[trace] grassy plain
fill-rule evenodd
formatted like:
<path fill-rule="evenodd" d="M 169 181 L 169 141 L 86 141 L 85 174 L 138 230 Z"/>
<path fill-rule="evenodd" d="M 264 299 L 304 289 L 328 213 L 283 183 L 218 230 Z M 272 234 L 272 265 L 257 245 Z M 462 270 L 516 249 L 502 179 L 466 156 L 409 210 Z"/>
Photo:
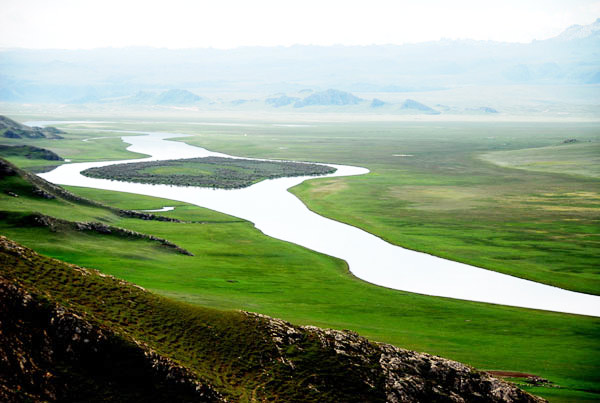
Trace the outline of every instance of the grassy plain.
<path fill-rule="evenodd" d="M 600 143 L 587 143 L 582 143 L 562 144 L 557 146 L 553 146 L 507 151 L 489 153 L 481 155 L 483 159 L 501 166 L 535 171 L 574 175 L 578 175 L 596 178 L 600 178 Z"/>
<path fill-rule="evenodd" d="M 463 361 L 483 369 L 498 369 L 535 373 L 561 385 L 564 389 L 530 389 L 535 393 L 551 397 L 553 401 L 592 400 L 599 396 L 600 323 L 598 319 L 423 296 L 373 286 L 350 276 L 344 262 L 290 244 L 265 237 L 248 222 L 182 203 L 140 196 L 72 187 L 74 192 L 122 208 L 144 209 L 177 206 L 168 215 L 197 223 L 163 223 L 120 218 L 105 210 L 60 201 L 0 195 L 1 210 L 36 211 L 66 219 L 100 221 L 165 238 L 195 253 L 194 258 L 167 253 L 143 242 L 76 233 L 53 233 L 43 228 L 18 228 L 2 222 L 0 232 L 45 254 L 118 276 L 170 297 L 200 305 L 226 309 L 246 309 L 284 318 L 296 323 L 351 329 L 374 339 Z M 444 252 L 456 260 L 461 256 L 506 264 L 498 257 L 520 255 L 515 270 L 538 274 L 547 283 L 555 277 L 566 283 L 585 286 L 590 279 L 597 281 L 594 250 L 598 249 L 597 209 L 587 215 L 576 209 L 566 216 L 554 209 L 531 212 L 532 208 L 546 205 L 574 207 L 564 197 L 544 203 L 522 199 L 534 192 L 557 193 L 598 192 L 596 180 L 499 168 L 476 158 L 481 151 L 540 146 L 573 136 L 570 129 L 596 140 L 598 133 L 596 127 L 583 125 L 577 128 L 536 125 L 495 126 L 396 124 L 319 125 L 300 128 L 285 128 L 266 125 L 244 127 L 174 126 L 171 130 L 200 134 L 185 141 L 234 155 L 305 159 L 363 165 L 373 170 L 369 176 L 309 181 L 295 190 L 314 209 L 344 221 L 351 222 L 405 246 Z M 542 261 L 557 269 L 574 261 L 586 270 L 560 277 L 561 270 L 538 270 Z M 552 231 L 527 239 L 527 229 Z M 165 130 L 167 126 L 147 124 L 148 129 Z M 514 201 L 505 205 L 505 197 L 512 192 Z M 562 241 L 551 239 L 554 232 L 562 236 Z M 586 234 L 591 236 L 570 237 L 569 233 Z M 586 286 L 598 294 L 598 285 Z M 544 248 L 532 247 L 544 240 Z M 76 154 L 60 154 L 69 159 Z"/>

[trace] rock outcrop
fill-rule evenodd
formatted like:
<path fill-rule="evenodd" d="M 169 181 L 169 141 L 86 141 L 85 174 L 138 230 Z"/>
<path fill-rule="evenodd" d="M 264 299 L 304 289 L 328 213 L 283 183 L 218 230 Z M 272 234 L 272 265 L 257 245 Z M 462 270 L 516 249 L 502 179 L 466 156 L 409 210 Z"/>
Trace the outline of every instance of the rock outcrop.
<path fill-rule="evenodd" d="M 91 322 L 81 315 L 29 292 L 18 285 L 0 278 L 0 400 L 7 402 L 34 401 L 91 402 L 111 401 L 182 402 L 210 402 L 223 401 L 220 395 L 208 384 L 183 367 L 153 351 L 143 344 L 125 338 L 100 325 Z"/>
<path fill-rule="evenodd" d="M 271 338 L 275 343 L 280 354 L 280 361 L 294 370 L 295 366 L 294 361 L 289 358 L 290 351 L 302 350 L 302 345 L 307 338 L 316 337 L 319 341 L 322 349 L 342 358 L 347 364 L 348 372 L 361 371 L 361 381 L 368 386 L 382 386 L 385 392 L 385 401 L 394 403 L 405 402 L 545 402 L 545 400 L 527 393 L 512 384 L 458 362 L 427 354 L 403 349 L 387 344 L 372 342 L 354 332 L 319 328 L 312 326 L 295 326 L 285 321 L 254 313 L 244 312 L 250 317 L 263 322 Z M 314 383 L 319 383 L 315 378 Z"/>

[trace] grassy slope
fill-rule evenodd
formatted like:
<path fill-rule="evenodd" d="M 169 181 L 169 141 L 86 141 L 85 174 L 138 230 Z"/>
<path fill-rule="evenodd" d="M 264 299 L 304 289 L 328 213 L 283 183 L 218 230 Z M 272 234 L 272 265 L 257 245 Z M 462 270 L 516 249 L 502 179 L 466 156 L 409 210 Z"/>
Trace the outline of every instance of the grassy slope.
<path fill-rule="evenodd" d="M 101 132 L 90 129 L 79 131 L 71 131 L 61 135 L 65 139 L 14 139 L 0 138 L 0 144 L 13 145 L 29 145 L 47 149 L 52 151 L 64 158 L 71 159 L 72 162 L 81 162 L 99 160 L 114 160 L 140 158 L 146 156 L 144 155 L 130 152 L 125 150 L 127 145 L 123 143 L 121 139 L 122 133 L 108 132 Z M 43 165 L 54 165 L 54 161 L 37 160 L 7 156 L 6 159 L 25 169 L 33 168 Z M 92 139 L 94 140 L 81 141 L 85 139 Z M 94 139 L 92 138 L 105 137 L 100 139 Z"/>
<path fill-rule="evenodd" d="M 293 374 L 277 360 L 278 355 L 273 341 L 266 337 L 260 323 L 238 312 L 225 312 L 185 304 L 151 294 L 118 280 L 87 271 L 74 270 L 72 266 L 42 256 L 28 255 L 26 259 L 18 259 L 9 253 L 0 250 L 1 271 L 0 277 L 17 282 L 26 289 L 50 301 L 69 308 L 87 320 L 117 333 L 123 339 L 122 344 L 133 340 L 144 343 L 157 352 L 188 368 L 195 375 L 207 380 L 231 401 L 248 401 L 254 398 L 261 400 L 269 398 L 290 401 L 301 398 L 305 401 L 347 401 L 358 398 L 348 393 L 358 391 L 363 398 L 369 391 L 353 389 L 351 383 L 355 379 L 334 379 L 339 383 L 335 389 L 332 384 L 326 394 L 320 395 L 310 391 L 302 384 L 312 372 L 325 377 L 331 375 L 318 370 L 322 364 L 319 355 L 304 354 L 296 364 L 306 368 Z M 104 387 L 100 373 L 98 379 L 89 379 L 85 377 L 79 381 L 87 383 L 86 387 Z M 324 368 L 341 374 L 343 362 L 339 360 Z M 106 394 L 114 401 L 129 400 L 112 390 Z M 70 367 L 52 370 L 64 372 L 64 376 L 80 375 L 69 373 Z M 123 392 L 132 392 L 125 387 Z M 136 363 L 132 361 L 125 364 L 132 365 Z"/>

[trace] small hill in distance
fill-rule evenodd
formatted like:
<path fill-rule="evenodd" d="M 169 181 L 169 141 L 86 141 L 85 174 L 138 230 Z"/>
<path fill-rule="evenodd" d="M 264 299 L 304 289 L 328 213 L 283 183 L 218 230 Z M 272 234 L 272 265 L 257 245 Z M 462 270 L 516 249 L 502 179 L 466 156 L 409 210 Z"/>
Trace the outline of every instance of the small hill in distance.
<path fill-rule="evenodd" d="M 274 107 L 280 107 L 289 105 L 296 102 L 300 100 L 300 98 L 294 97 L 290 97 L 284 94 L 277 97 L 273 97 L 265 99 L 265 103 L 272 105 Z"/>
<path fill-rule="evenodd" d="M 387 103 L 377 98 L 373 98 L 373 99 L 370 106 L 374 108 L 380 107 L 385 105 Z"/>
<path fill-rule="evenodd" d="M 63 137 L 59 135 L 64 133 L 64 132 L 53 127 L 30 127 L 17 122 L 5 116 L 0 116 L 0 132 L 2 137 L 7 138 L 13 138 L 17 139 L 22 138 L 30 138 L 28 139 L 37 138 L 60 139 Z"/>
<path fill-rule="evenodd" d="M 135 95 L 115 100 L 113 101 L 119 101 L 127 104 L 140 105 L 153 105 L 176 106 L 180 106 L 193 105 L 203 100 L 203 98 L 187 90 L 181 89 L 171 89 L 158 93 L 147 91 L 138 91 Z"/>
<path fill-rule="evenodd" d="M 298 100 L 294 105 L 295 108 L 318 105 L 355 105 L 365 100 L 356 96 L 351 93 L 334 89 L 327 89 L 329 90 L 314 93 L 301 100 Z"/>
<path fill-rule="evenodd" d="M 410 110 L 414 110 L 419 111 L 426 114 L 435 115 L 440 114 L 440 112 L 426 105 L 411 99 L 407 99 L 401 104 L 401 109 Z"/>

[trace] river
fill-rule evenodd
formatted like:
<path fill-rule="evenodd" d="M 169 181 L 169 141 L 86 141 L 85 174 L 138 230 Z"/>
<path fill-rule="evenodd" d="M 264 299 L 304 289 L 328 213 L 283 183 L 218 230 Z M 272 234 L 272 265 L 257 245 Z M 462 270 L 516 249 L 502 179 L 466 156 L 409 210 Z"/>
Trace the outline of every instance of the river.
<path fill-rule="evenodd" d="M 346 261 L 353 275 L 370 283 L 394 289 L 422 294 L 505 305 L 593 316 L 600 316 L 600 297 L 569 291 L 448 260 L 396 246 L 360 229 L 321 216 L 311 211 L 287 189 L 313 177 L 297 177 L 266 180 L 243 189 L 228 190 L 130 183 L 84 177 L 79 173 L 88 168 L 120 163 L 213 156 L 232 157 L 168 139 L 186 137 L 182 134 L 130 131 L 134 136 L 123 136 L 123 141 L 129 144 L 128 151 L 146 154 L 148 158 L 120 161 L 77 163 L 67 163 L 39 176 L 56 184 L 88 187 L 147 195 L 191 203 L 250 221 L 266 235 L 302 246 Z M 357 175 L 369 173 L 365 168 L 327 164 L 337 168 L 336 172 L 325 177 Z M 31 125 L 55 124 L 64 122 L 27 122 Z"/>

